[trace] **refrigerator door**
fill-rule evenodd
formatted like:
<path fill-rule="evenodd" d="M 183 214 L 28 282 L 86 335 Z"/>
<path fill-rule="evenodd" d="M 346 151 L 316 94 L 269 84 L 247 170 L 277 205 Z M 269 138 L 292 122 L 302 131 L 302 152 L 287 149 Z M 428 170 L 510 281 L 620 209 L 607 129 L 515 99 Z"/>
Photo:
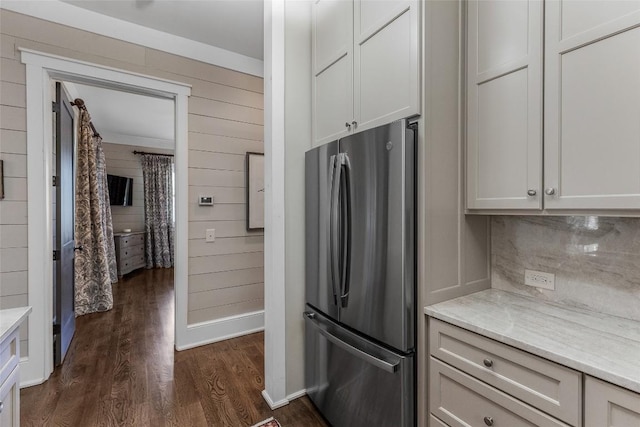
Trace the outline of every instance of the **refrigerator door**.
<path fill-rule="evenodd" d="M 344 138 L 339 141 L 339 162 L 345 165 L 344 170 L 345 182 L 350 191 L 341 194 L 341 199 L 350 205 L 348 209 L 340 209 L 350 218 L 344 231 L 349 237 L 341 239 L 350 247 L 344 258 L 350 260 L 346 273 L 346 280 L 341 280 L 340 299 L 340 322 L 372 338 L 401 351 L 408 352 L 414 348 L 415 322 L 415 219 L 414 215 L 415 183 L 414 156 L 416 131 L 403 120 Z"/>
<path fill-rule="evenodd" d="M 336 319 L 338 315 L 337 299 L 338 295 L 337 270 L 331 252 L 332 235 L 330 233 L 330 227 L 336 223 L 331 221 L 332 208 L 336 205 L 331 197 L 335 170 L 334 166 L 337 155 L 337 141 L 316 148 L 305 153 L 305 161 L 306 201 L 305 205 L 306 239 L 306 301 L 324 313 Z"/>
<path fill-rule="evenodd" d="M 399 355 L 362 338 L 347 330 L 306 306 L 309 310 L 305 314 L 305 350 L 306 354 L 305 379 L 307 394 L 328 421 L 335 427 L 346 426 L 350 427 L 391 426 L 397 427 L 414 426 L 415 421 L 414 392 L 413 378 L 415 369 L 413 354 Z"/>

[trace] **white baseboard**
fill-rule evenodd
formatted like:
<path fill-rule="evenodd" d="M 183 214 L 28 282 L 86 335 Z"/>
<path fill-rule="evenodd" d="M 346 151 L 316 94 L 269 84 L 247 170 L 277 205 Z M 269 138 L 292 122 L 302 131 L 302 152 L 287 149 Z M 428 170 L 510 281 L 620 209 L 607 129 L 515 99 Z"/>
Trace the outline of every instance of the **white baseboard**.
<path fill-rule="evenodd" d="M 20 382 L 19 387 L 22 388 L 29 387 L 41 384 L 45 382 L 47 378 L 42 377 L 42 366 L 35 366 L 36 359 L 27 357 L 21 357 L 19 362 L 20 370 Z"/>
<path fill-rule="evenodd" d="M 289 400 L 287 399 L 286 398 L 276 402 L 273 401 L 266 390 L 262 390 L 262 395 L 264 399 L 272 410 L 285 406 L 289 404 Z"/>
<path fill-rule="evenodd" d="M 290 394 L 286 396 L 286 399 L 290 402 L 299 398 L 307 394 L 306 389 L 303 389 L 296 392 Z"/>
<path fill-rule="evenodd" d="M 288 405 L 292 401 L 306 395 L 306 389 L 303 389 L 288 395 L 283 399 L 277 402 L 273 402 L 266 389 L 262 391 L 262 395 L 264 399 L 272 410 Z"/>
<path fill-rule="evenodd" d="M 264 310 L 244 314 L 191 325 L 187 327 L 184 342 L 180 345 L 176 345 L 176 350 L 180 351 L 232 338 L 257 332 L 264 330 Z"/>

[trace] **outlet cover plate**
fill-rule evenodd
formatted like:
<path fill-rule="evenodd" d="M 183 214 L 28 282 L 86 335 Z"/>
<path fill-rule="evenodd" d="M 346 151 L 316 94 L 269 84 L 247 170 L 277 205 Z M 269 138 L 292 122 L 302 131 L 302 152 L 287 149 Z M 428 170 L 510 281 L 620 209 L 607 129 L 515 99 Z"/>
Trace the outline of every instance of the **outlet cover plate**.
<path fill-rule="evenodd" d="M 533 270 L 529 270 L 525 269 L 525 285 L 551 290 L 555 290 L 555 275 L 551 273 L 542 272 Z"/>
<path fill-rule="evenodd" d="M 206 235 L 205 233 L 206 242 L 215 242 L 215 229 L 206 229 Z"/>

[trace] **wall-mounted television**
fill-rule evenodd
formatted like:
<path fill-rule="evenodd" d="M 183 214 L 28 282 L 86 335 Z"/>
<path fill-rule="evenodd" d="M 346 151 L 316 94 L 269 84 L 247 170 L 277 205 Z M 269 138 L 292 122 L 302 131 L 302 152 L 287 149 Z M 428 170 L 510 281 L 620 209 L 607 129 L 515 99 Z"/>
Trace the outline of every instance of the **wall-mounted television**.
<path fill-rule="evenodd" d="M 107 176 L 110 205 L 125 206 L 132 206 L 133 178 L 117 176 L 108 174 Z"/>

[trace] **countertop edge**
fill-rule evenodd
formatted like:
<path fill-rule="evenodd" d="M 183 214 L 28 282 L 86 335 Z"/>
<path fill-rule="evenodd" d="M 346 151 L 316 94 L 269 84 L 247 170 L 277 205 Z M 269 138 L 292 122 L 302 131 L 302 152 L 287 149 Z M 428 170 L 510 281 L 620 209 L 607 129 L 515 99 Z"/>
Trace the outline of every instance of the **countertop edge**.
<path fill-rule="evenodd" d="M 13 323 L 0 335 L 0 342 L 4 342 L 13 332 L 19 328 L 19 327 L 24 321 L 32 311 L 32 306 L 25 306 L 27 307 L 22 307 L 7 309 L 0 310 L 0 315 L 3 312 L 11 312 L 10 314 L 17 316 L 13 319 Z"/>
<path fill-rule="evenodd" d="M 534 345 L 530 343 L 507 337 L 465 321 L 439 313 L 433 310 L 427 310 L 425 307 L 425 313 L 429 316 L 448 323 L 508 345 L 520 350 L 524 351 L 589 375 L 635 392 L 640 393 L 640 383 L 628 379 L 602 370 L 596 367 L 582 363 L 574 359 L 567 358 Z"/>

